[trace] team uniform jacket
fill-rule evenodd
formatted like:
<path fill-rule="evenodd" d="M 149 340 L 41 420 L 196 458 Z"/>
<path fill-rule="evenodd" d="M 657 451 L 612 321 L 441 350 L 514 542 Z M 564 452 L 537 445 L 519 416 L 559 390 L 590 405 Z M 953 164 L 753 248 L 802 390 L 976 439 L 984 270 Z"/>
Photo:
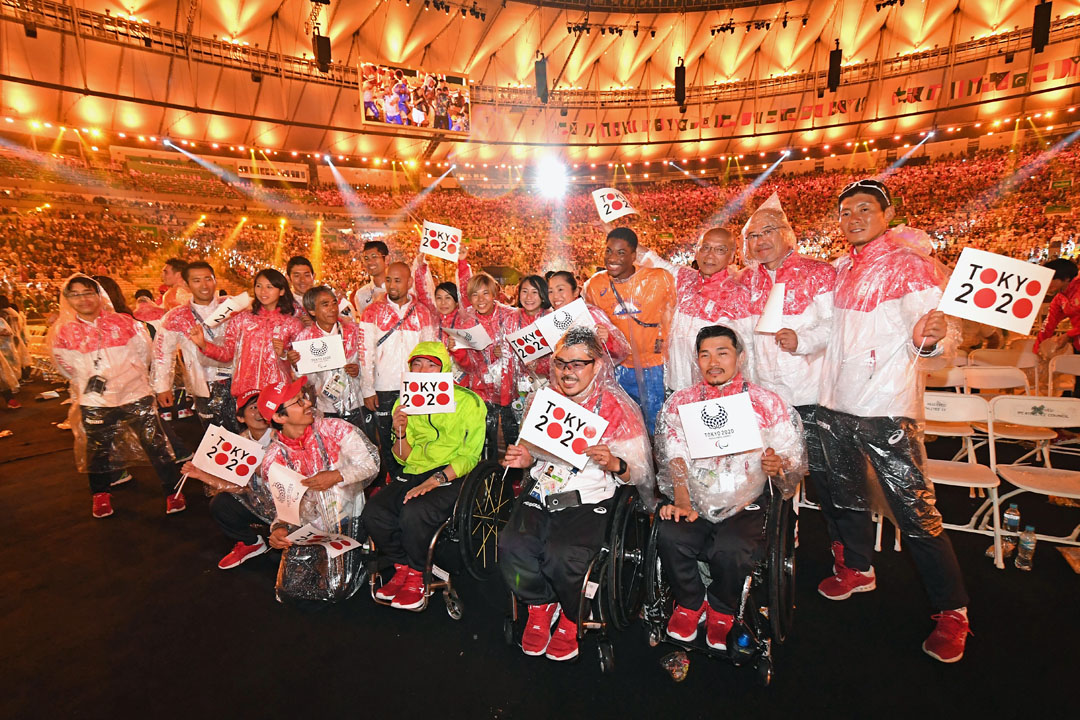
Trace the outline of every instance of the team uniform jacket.
<path fill-rule="evenodd" d="M 252 390 L 259 390 L 269 384 L 291 380 L 292 374 L 288 364 L 275 355 L 272 342 L 274 338 L 282 338 L 286 351 L 303 328 L 302 324 L 295 316 L 264 310 L 258 313 L 246 311 L 234 315 L 227 323 L 222 346 L 209 341 L 201 353 L 221 363 L 233 362 L 233 379 L 230 393 L 236 398 Z"/>
<path fill-rule="evenodd" d="M 406 370 L 409 354 L 418 342 L 435 340 L 435 328 L 433 316 L 429 309 L 410 296 L 409 301 L 402 307 L 386 299 L 379 300 L 368 306 L 360 316 L 359 326 L 362 336 L 364 361 L 361 367 L 361 387 L 365 397 L 373 396 L 379 391 L 399 391 L 402 373 Z M 394 327 L 404 318 L 395 331 Z"/>
<path fill-rule="evenodd" d="M 200 352 L 190 339 L 189 333 L 197 323 L 201 325 L 208 342 L 218 343 L 223 341 L 230 320 L 210 329 L 202 321 L 214 312 L 224 299 L 215 297 L 209 305 L 201 306 L 193 303 L 175 308 L 166 313 L 153 344 L 154 357 L 153 388 L 156 394 L 172 390 L 177 350 L 181 353 L 185 387 L 191 395 L 205 398 L 211 395 L 207 384 L 231 378 L 233 369 L 230 363 L 215 360 Z"/>
<path fill-rule="evenodd" d="M 360 374 L 354 378 L 348 375 L 343 368 L 309 374 L 307 377 L 315 392 L 317 408 L 324 413 L 347 414 L 363 406 L 363 394 Z M 296 336 L 297 341 L 313 340 L 332 335 L 341 335 L 347 364 L 363 365 L 364 351 L 362 331 L 356 323 L 340 317 L 338 322 L 330 332 L 323 331 L 315 321 Z M 344 390 L 335 398 L 331 395 L 323 392 L 327 385 L 336 376 L 344 381 Z"/>
<path fill-rule="evenodd" d="M 72 393 L 79 405 L 91 407 L 119 407 L 152 395 L 148 370 L 151 360 L 151 341 L 144 325 L 130 316 L 109 311 L 103 311 L 94 321 L 90 322 L 77 318 L 62 325 L 56 330 L 52 343 L 52 354 L 57 368 L 70 381 Z M 85 393 L 86 385 L 95 375 L 103 378 L 106 383 L 104 392 Z"/>
<path fill-rule="evenodd" d="M 463 384 L 475 392 L 486 402 L 502 406 L 510 405 L 517 396 L 515 366 L 517 362 L 516 356 L 506 340 L 507 335 L 516 331 L 515 309 L 496 301 L 493 311 L 487 315 L 480 315 L 471 308 L 462 313 L 461 326 L 465 329 L 481 324 L 493 343 L 481 351 L 466 349 L 454 353 L 455 359 L 466 374 Z M 501 355 L 497 359 L 494 354 L 495 347 L 501 347 Z"/>
<path fill-rule="evenodd" d="M 1073 279 L 1066 288 L 1057 294 L 1051 301 L 1043 329 L 1038 333 L 1035 347 L 1037 351 L 1042 342 L 1053 335 L 1059 323 L 1066 318 L 1070 319 L 1071 328 L 1067 334 L 1070 342 L 1075 350 L 1080 351 L 1080 277 Z"/>

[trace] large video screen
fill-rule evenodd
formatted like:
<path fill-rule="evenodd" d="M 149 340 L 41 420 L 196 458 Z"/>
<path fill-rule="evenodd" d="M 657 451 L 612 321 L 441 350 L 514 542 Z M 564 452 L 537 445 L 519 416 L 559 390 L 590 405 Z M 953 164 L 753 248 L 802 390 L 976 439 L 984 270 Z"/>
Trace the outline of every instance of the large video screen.
<path fill-rule="evenodd" d="M 446 133 L 469 134 L 471 125 L 468 78 L 433 73 L 409 68 L 362 63 L 360 67 L 360 89 L 363 106 L 364 123 L 422 128 Z"/>

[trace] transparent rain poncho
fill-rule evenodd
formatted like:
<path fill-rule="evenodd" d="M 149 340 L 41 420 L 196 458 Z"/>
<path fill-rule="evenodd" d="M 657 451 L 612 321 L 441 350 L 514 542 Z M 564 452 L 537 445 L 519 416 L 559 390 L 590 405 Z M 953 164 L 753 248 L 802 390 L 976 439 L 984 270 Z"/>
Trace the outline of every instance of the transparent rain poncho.
<path fill-rule="evenodd" d="M 47 334 L 46 342 L 55 366 L 68 381 L 72 399 L 68 419 L 73 435 L 77 471 L 100 473 L 120 471 L 129 466 L 149 462 L 138 437 L 150 438 L 153 450 L 161 458 L 174 459 L 174 454 L 160 427 L 151 390 L 149 368 L 152 356 L 150 336 L 144 325 L 130 316 L 116 313 L 104 290 L 90 278 L 78 274 L 70 277 L 60 285 L 65 289 L 74 278 L 84 278 L 97 289 L 101 302 L 101 313 L 91 322 L 80 319 L 66 296 L 61 291 L 57 320 Z M 84 414 L 94 421 L 107 409 L 123 406 L 124 421 L 108 429 L 109 447 L 89 458 Z"/>
<path fill-rule="evenodd" d="M 308 384 L 316 396 L 316 406 L 321 412 L 342 415 L 353 413 L 363 407 L 364 397 L 361 376 L 359 372 L 356 377 L 349 376 L 344 367 L 308 374 Z M 316 321 L 297 334 L 297 341 L 315 340 L 330 335 L 340 335 L 344 347 L 346 364 L 364 365 L 364 349 L 363 332 L 358 324 L 341 316 L 335 327 L 328 333 L 322 330 Z"/>
<path fill-rule="evenodd" d="M 299 512 L 301 524 L 310 524 L 323 532 L 344 534 L 356 539 L 360 532 L 360 518 L 364 505 L 364 489 L 377 475 L 379 467 L 378 451 L 359 430 L 343 419 L 316 419 L 300 439 L 290 439 L 279 433 L 264 458 L 261 470 L 263 482 L 270 486 L 269 471 L 274 464 L 281 464 L 308 478 L 323 470 L 339 470 L 344 480 L 324 491 L 307 490 L 300 503 Z M 317 545 L 292 545 L 283 552 L 276 585 L 277 597 L 298 600 L 340 601 L 352 596 L 365 580 L 363 556 L 357 549 L 330 559 L 324 547 Z M 290 532 L 299 528 L 289 525 Z"/>
<path fill-rule="evenodd" d="M 16 335 L 16 330 L 0 315 L 0 390 L 18 391 L 22 363 Z"/>
<path fill-rule="evenodd" d="M 733 516 L 761 495 L 769 480 L 761 466 L 761 455 L 770 447 L 783 461 L 783 472 L 770 480 L 786 499 L 793 496 L 807 469 L 802 423 L 799 414 L 778 395 L 746 380 L 740 370 L 724 385 L 712 386 L 700 380 L 700 372 L 695 369 L 696 384 L 670 395 L 658 418 L 656 438 L 659 471 L 658 484 L 660 492 L 674 500 L 674 487 L 684 485 L 688 488 L 692 505 L 701 517 L 715 523 Z M 737 394 L 748 391 L 764 444 L 762 449 L 708 458 L 692 459 L 678 408 L 683 405 Z M 739 351 L 740 366 L 745 360 L 745 352 Z"/>

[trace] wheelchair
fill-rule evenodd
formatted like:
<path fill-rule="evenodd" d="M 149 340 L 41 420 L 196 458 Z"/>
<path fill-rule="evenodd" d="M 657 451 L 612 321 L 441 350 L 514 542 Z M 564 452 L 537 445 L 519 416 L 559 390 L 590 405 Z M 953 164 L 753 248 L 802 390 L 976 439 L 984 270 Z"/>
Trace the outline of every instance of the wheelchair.
<path fill-rule="evenodd" d="M 605 542 L 589 563 L 578 598 L 577 637 L 579 644 L 588 631 L 598 632 L 597 643 L 601 672 L 611 672 L 614 668 L 614 656 L 612 644 L 608 637 L 609 629 L 623 630 L 636 618 L 640 608 L 646 577 L 646 545 L 649 535 L 650 517 L 635 486 L 625 485 L 617 488 L 612 512 L 608 513 Z M 510 611 L 504 622 L 504 640 L 508 646 L 516 646 L 524 629 L 518 599 L 510 592 Z M 531 480 L 522 490 L 517 503 L 528 497 L 535 480 Z"/>
<path fill-rule="evenodd" d="M 767 687 L 773 677 L 773 646 L 782 644 L 790 632 L 793 623 L 795 604 L 795 551 L 797 539 L 797 518 L 792 500 L 783 500 L 781 494 L 770 484 L 770 498 L 764 532 L 767 543 L 763 559 L 745 579 L 735 621 L 726 641 L 727 651 L 712 650 L 705 642 L 703 631 L 693 642 L 685 642 L 667 635 L 666 628 L 673 610 L 673 595 L 658 553 L 659 516 L 653 524 L 646 551 L 646 586 L 642 614 L 648 633 L 648 643 L 654 647 L 663 642 L 691 651 L 702 651 L 710 656 L 727 659 L 736 666 L 754 664 L 760 684 Z M 704 562 L 698 564 L 708 583 L 709 568 Z"/>
<path fill-rule="evenodd" d="M 509 518 L 514 499 L 512 486 L 504 469 L 495 462 L 483 461 L 462 482 L 456 502 L 449 516 L 436 530 L 429 543 L 423 576 L 424 586 L 424 603 L 413 612 L 425 611 L 431 597 L 441 590 L 447 612 L 452 619 L 460 620 L 463 614 L 463 604 L 452 582 L 451 573 L 464 570 L 477 580 L 487 580 L 496 570 L 498 537 Z M 370 538 L 365 546 L 369 554 L 368 565 L 370 594 L 375 603 L 390 606 L 390 601 L 378 598 L 375 593 L 383 584 L 377 550 Z M 436 564 L 436 557 L 445 567 Z"/>

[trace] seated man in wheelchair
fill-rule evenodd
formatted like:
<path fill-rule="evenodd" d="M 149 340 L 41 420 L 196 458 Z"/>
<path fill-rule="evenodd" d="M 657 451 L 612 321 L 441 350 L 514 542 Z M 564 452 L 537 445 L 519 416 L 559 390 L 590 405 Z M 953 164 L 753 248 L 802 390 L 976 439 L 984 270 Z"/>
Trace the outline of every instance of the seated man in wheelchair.
<path fill-rule="evenodd" d="M 395 573 L 391 580 L 375 592 L 377 598 L 391 602 L 393 608 L 412 610 L 424 605 L 424 573 L 429 545 L 435 532 L 454 509 L 460 487 L 459 478 L 464 478 L 479 462 L 485 439 L 486 408 L 484 402 L 470 390 L 453 385 L 456 410 L 451 413 L 407 414 L 397 401 L 394 406 L 392 421 L 392 452 L 396 462 L 390 484 L 373 495 L 364 510 L 362 520 L 377 552 L 394 562 Z M 448 352 L 442 342 L 421 342 L 410 352 L 408 370 L 415 373 L 449 372 L 452 367 Z"/>
<path fill-rule="evenodd" d="M 740 371 L 745 346 L 736 333 L 726 326 L 715 325 L 702 328 L 696 336 L 697 367 L 703 380 L 670 396 L 660 414 L 656 438 L 660 473 L 658 482 L 661 493 L 673 502 L 663 505 L 658 514 L 658 554 L 676 602 L 666 630 L 669 635 L 684 642 L 694 641 L 704 614 L 707 646 L 725 651 L 727 635 L 734 622 L 744 580 L 762 559 L 768 543 L 765 533 L 771 481 L 784 498 L 792 496 L 807 468 L 800 416 L 776 394 L 746 381 Z M 694 459 L 688 439 L 678 407 L 748 391 L 765 449 Z M 706 589 L 697 562 L 708 562 L 711 582 Z"/>
<path fill-rule="evenodd" d="M 653 469 L 649 440 L 639 408 L 617 384 L 606 351 L 591 328 L 572 328 L 556 346 L 551 365 L 551 388 L 609 421 L 606 431 L 584 452 L 590 459 L 581 471 L 533 446 L 509 445 L 503 463 L 509 467 L 528 469 L 534 481 L 530 495 L 514 510 L 499 540 L 500 569 L 510 591 L 528 607 L 528 620 L 520 643 L 524 654 L 562 661 L 578 656 L 577 626 L 579 601 L 587 568 L 604 541 L 615 492 L 619 484 L 635 484 L 652 505 Z M 551 626 L 558 616 L 558 623 L 553 636 Z"/>

